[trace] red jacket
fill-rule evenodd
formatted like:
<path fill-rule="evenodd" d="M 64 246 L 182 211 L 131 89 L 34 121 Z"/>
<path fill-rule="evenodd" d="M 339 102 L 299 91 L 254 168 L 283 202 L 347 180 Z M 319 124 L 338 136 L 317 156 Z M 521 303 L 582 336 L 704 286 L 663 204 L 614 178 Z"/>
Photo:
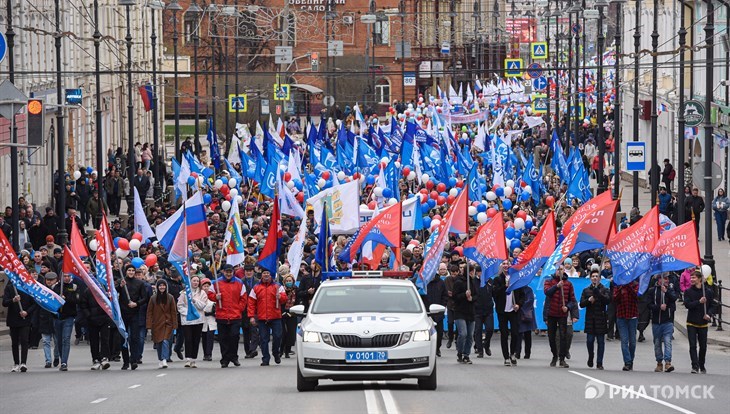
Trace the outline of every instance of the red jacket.
<path fill-rule="evenodd" d="M 270 320 L 281 319 L 282 315 L 282 309 L 287 300 L 287 296 L 285 290 L 281 285 L 274 283 L 259 283 L 253 287 L 248 300 L 248 313 L 249 317 L 255 317 L 259 320 L 266 321 Z"/>
<path fill-rule="evenodd" d="M 227 281 L 224 277 L 220 277 L 215 281 L 215 285 L 211 286 L 207 294 L 209 299 L 216 303 L 216 319 L 223 320 L 240 320 L 247 304 L 247 296 L 245 286 L 239 278 L 234 277 Z M 217 289 L 218 289 L 221 295 L 220 305 L 216 298 Z"/>
<path fill-rule="evenodd" d="M 564 280 L 562 288 L 563 294 L 561 295 L 560 290 L 557 286 L 560 279 L 553 276 L 551 279 L 545 282 L 544 291 L 549 302 L 548 307 L 548 316 L 553 317 L 558 317 L 567 318 L 572 307 L 575 306 L 576 300 L 572 283 L 568 280 Z M 562 310 L 563 302 L 568 309 L 568 312 L 563 312 Z"/>

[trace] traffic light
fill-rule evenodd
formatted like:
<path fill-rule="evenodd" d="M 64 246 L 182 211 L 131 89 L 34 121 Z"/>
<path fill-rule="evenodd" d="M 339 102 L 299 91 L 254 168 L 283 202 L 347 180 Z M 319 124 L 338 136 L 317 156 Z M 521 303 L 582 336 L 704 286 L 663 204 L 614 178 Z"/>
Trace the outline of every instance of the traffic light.
<path fill-rule="evenodd" d="M 39 147 L 42 145 L 45 132 L 45 127 L 44 123 L 45 117 L 44 101 L 40 99 L 29 99 L 27 105 L 27 140 L 28 146 Z"/>

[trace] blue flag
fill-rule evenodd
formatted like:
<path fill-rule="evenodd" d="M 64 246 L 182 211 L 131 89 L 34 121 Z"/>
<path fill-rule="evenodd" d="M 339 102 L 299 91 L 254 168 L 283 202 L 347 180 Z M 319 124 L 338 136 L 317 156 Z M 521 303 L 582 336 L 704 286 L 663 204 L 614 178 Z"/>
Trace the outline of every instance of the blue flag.
<path fill-rule="evenodd" d="M 551 168 L 556 171 L 561 180 L 561 183 L 565 183 L 569 182 L 571 176 L 569 170 L 561 144 L 556 131 L 554 129 L 551 141 L 550 146 L 553 155 L 551 163 Z"/>
<path fill-rule="evenodd" d="M 330 269 L 330 250 L 329 252 L 331 234 L 329 227 L 329 223 L 327 215 L 327 205 L 325 204 L 323 208 L 319 234 L 315 255 L 315 262 L 321 266 L 322 272 L 328 272 Z"/>
<path fill-rule="evenodd" d="M 182 262 L 178 261 L 171 261 L 170 263 L 172 264 L 181 276 L 183 283 L 185 287 L 185 293 L 187 301 L 187 310 L 186 321 L 192 321 L 200 318 L 200 315 L 197 309 L 194 305 L 192 301 L 192 291 L 190 283 L 190 279 L 187 273 L 183 271 Z"/>
<path fill-rule="evenodd" d="M 479 175 L 477 172 L 477 166 L 475 162 L 469 171 L 467 178 L 467 183 L 469 191 L 469 197 L 470 201 L 481 201 L 483 196 L 482 190 L 479 181 Z"/>
<path fill-rule="evenodd" d="M 218 170 L 222 167 L 220 161 L 221 157 L 217 134 L 215 129 L 213 116 L 209 118 L 208 126 L 207 139 L 210 145 L 210 152 L 211 158 L 216 169 Z"/>

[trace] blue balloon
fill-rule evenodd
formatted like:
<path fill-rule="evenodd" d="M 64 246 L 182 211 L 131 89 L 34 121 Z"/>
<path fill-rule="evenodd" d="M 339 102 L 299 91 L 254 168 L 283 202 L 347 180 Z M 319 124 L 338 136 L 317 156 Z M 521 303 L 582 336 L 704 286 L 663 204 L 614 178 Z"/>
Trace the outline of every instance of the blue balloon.
<path fill-rule="evenodd" d="M 139 257 L 136 257 L 131 260 L 131 263 L 135 269 L 137 269 L 144 265 L 144 261 L 143 259 Z"/>
<path fill-rule="evenodd" d="M 294 181 L 295 187 L 296 187 L 298 191 L 302 191 L 303 185 L 302 181 L 298 179 L 297 179 L 295 180 Z"/>
<path fill-rule="evenodd" d="M 219 179 L 223 182 L 222 183 L 227 185 L 229 180 L 228 181 L 228 177 L 224 176 L 223 176 Z"/>
<path fill-rule="evenodd" d="M 438 195 L 445 197 L 445 198 L 448 197 L 449 194 L 445 192 L 442 192 Z"/>
<path fill-rule="evenodd" d="M 478 185 L 480 186 L 479 187 L 482 193 L 486 192 L 487 191 L 487 187 L 486 184 L 482 183 Z"/>
<path fill-rule="evenodd" d="M 203 197 L 203 200 L 205 204 L 210 204 L 212 200 L 212 196 L 210 194 L 206 193 Z"/>
<path fill-rule="evenodd" d="M 421 210 L 424 211 L 428 211 L 426 210 L 430 209 L 430 207 L 428 203 L 426 202 L 421 204 Z"/>
<path fill-rule="evenodd" d="M 195 186 L 196 182 L 196 179 L 194 177 L 190 176 L 187 180 L 187 184 L 192 187 Z"/>
<path fill-rule="evenodd" d="M 513 239 L 515 236 L 515 229 L 512 227 L 507 227 L 505 230 L 505 236 L 510 239 Z"/>
<path fill-rule="evenodd" d="M 512 201 L 508 199 L 502 202 L 503 208 L 504 206 L 505 211 L 510 210 L 511 210 L 512 206 Z"/>
<path fill-rule="evenodd" d="M 531 230 L 534 224 L 533 221 L 526 221 L 525 224 L 525 229 L 530 230 Z"/>
<path fill-rule="evenodd" d="M 523 231 L 521 230 L 516 230 L 515 233 L 515 239 L 521 239 L 522 235 L 523 235 Z"/>
<path fill-rule="evenodd" d="M 431 198 L 430 197 L 427 201 L 429 208 L 434 208 L 436 205 L 436 201 Z"/>
<path fill-rule="evenodd" d="M 518 239 L 512 239 L 510 243 L 510 248 L 513 249 L 521 247 L 521 241 Z"/>
<path fill-rule="evenodd" d="M 457 183 L 457 181 L 455 177 L 450 177 L 448 180 L 448 186 L 451 188 L 455 187 Z"/>
<path fill-rule="evenodd" d="M 93 172 L 93 168 L 91 167 L 87 167 L 86 171 L 89 175 L 90 174 Z"/>
<path fill-rule="evenodd" d="M 430 229 L 432 218 L 427 216 L 422 219 L 422 220 L 424 228 L 428 229 L 429 227 Z"/>
<path fill-rule="evenodd" d="M 502 187 L 498 187 L 495 191 L 496 195 L 499 197 L 504 197 L 504 188 Z"/>
<path fill-rule="evenodd" d="M 520 196 L 520 200 L 522 201 L 526 201 L 530 200 L 531 195 L 529 194 L 531 193 L 523 192 L 522 192 Z"/>
<path fill-rule="evenodd" d="M 115 248 L 119 248 L 118 242 L 120 239 L 120 237 L 117 237 L 113 239 L 113 243 Z"/>
<path fill-rule="evenodd" d="M 478 212 L 486 212 L 487 208 L 487 206 L 481 203 L 476 206 Z"/>
<path fill-rule="evenodd" d="M 383 191 L 383 197 L 387 198 L 385 199 L 390 199 L 393 195 L 393 191 L 389 188 L 384 188 Z"/>
<path fill-rule="evenodd" d="M 372 175 L 368 175 L 366 179 L 367 186 L 368 185 L 373 185 L 375 182 L 375 177 Z"/>

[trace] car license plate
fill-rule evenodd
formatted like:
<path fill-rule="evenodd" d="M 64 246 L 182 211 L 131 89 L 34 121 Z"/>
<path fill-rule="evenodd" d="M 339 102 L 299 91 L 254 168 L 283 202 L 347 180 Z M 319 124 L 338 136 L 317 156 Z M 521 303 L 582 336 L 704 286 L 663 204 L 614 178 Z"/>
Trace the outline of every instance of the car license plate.
<path fill-rule="evenodd" d="M 345 359 L 347 363 L 383 363 L 387 362 L 388 356 L 387 351 L 347 351 L 346 354 Z"/>

